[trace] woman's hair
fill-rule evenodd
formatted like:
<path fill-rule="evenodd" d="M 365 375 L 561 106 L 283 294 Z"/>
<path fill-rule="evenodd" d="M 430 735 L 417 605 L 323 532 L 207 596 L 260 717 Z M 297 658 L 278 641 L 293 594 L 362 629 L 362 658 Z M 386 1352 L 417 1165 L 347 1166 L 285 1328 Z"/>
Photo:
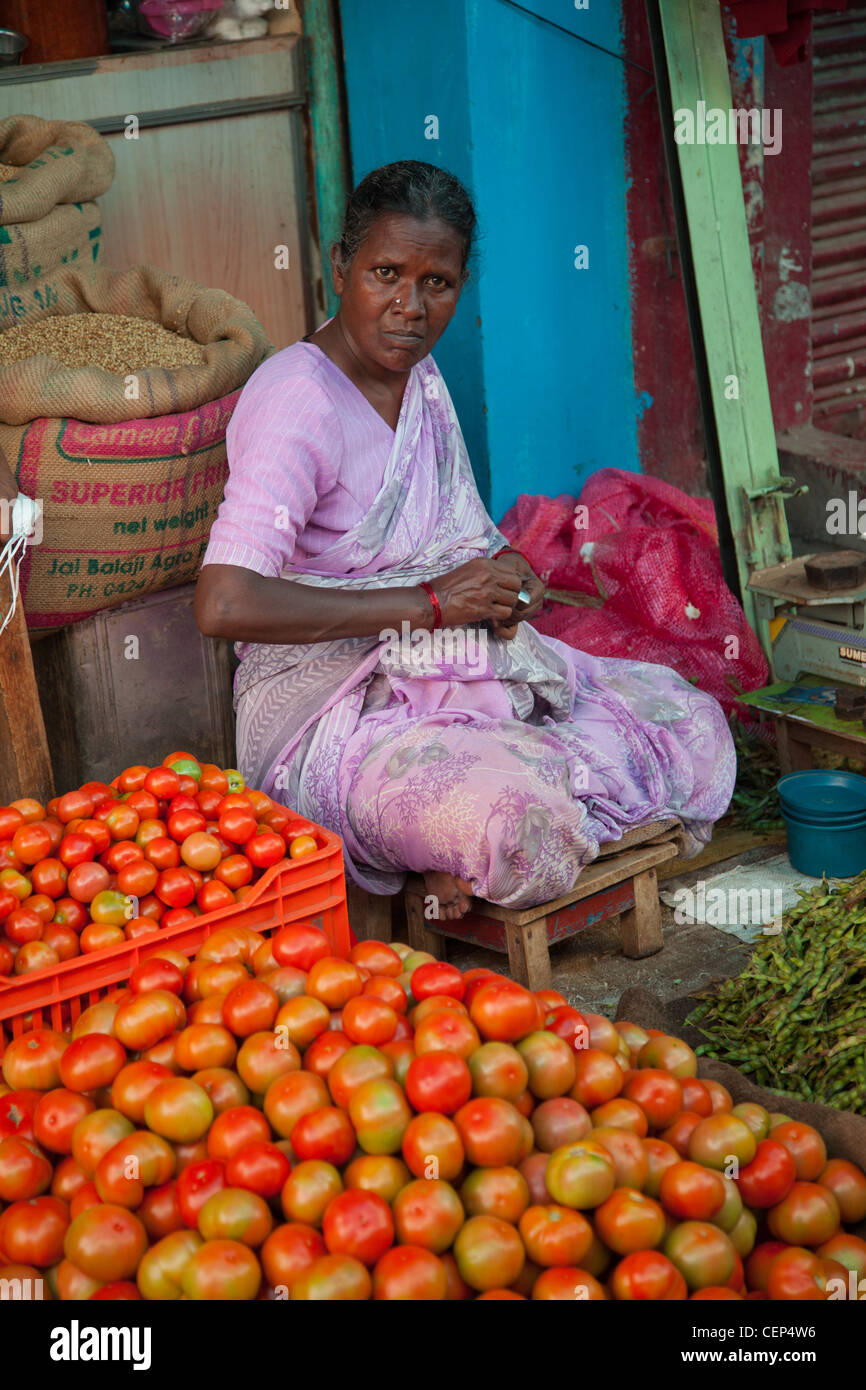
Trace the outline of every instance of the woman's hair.
<path fill-rule="evenodd" d="M 362 180 L 348 198 L 339 248 L 342 264 L 347 265 L 353 258 L 378 218 L 386 213 L 401 213 L 421 220 L 438 219 L 450 226 L 458 233 L 462 244 L 462 270 L 466 269 L 477 221 L 471 197 L 462 183 L 448 171 L 423 161 L 402 160 L 376 168 Z"/>

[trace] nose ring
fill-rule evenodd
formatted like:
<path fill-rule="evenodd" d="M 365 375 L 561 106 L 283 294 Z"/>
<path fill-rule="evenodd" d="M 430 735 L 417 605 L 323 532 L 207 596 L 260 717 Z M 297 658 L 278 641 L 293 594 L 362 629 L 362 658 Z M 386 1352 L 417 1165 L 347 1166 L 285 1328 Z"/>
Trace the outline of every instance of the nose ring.
<path fill-rule="evenodd" d="M 398 298 L 393 302 L 398 305 L 402 303 L 402 299 Z"/>

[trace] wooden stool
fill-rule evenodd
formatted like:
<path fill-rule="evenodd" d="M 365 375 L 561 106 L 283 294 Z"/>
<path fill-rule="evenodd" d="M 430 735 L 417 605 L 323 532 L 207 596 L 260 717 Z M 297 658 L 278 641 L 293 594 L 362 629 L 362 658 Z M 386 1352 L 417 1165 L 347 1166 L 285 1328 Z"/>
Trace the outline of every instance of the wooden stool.
<path fill-rule="evenodd" d="M 404 893 L 410 946 L 444 959 L 444 938 L 449 937 L 496 951 L 507 952 L 511 977 L 533 990 L 550 987 L 551 975 L 549 945 L 569 938 L 586 927 L 619 915 L 623 952 L 631 958 L 642 958 L 663 949 L 656 866 L 678 856 L 681 823 L 673 818 L 633 828 L 618 841 L 604 847 L 597 860 L 582 871 L 570 892 L 558 899 L 527 909 L 510 909 L 476 898 L 464 918 L 439 923 L 424 916 L 426 890 L 423 878 L 410 874 Z"/>

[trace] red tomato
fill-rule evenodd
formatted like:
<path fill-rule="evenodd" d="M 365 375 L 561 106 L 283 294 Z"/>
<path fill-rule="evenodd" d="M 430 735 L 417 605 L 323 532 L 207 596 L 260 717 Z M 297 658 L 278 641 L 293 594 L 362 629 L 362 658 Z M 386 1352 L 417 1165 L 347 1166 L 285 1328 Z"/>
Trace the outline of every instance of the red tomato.
<path fill-rule="evenodd" d="M 88 819 L 92 817 L 95 804 L 94 799 L 80 791 L 71 791 L 58 798 L 55 810 L 57 818 L 64 823 L 74 819 Z M 0 838 L 3 834 L 2 823 L 0 824 Z"/>
<path fill-rule="evenodd" d="M 325 1244 L 320 1234 L 312 1226 L 289 1222 L 277 1227 L 266 1240 L 260 1251 L 260 1257 L 265 1276 L 271 1286 L 289 1289 L 318 1259 L 326 1254 Z"/>
<path fill-rule="evenodd" d="M 651 1126 L 656 1129 L 662 1129 L 668 1126 L 683 1109 L 683 1089 L 679 1080 L 666 1072 L 654 1069 L 646 1069 L 636 1072 L 626 1080 L 622 1093 L 624 1097 L 640 1106 Z"/>
<path fill-rule="evenodd" d="M 374 1265 L 391 1246 L 394 1239 L 394 1220 L 388 1203 L 376 1193 L 359 1189 L 351 1189 L 338 1195 L 329 1203 L 323 1217 L 323 1234 L 326 1246 L 331 1254 L 348 1255 L 369 1267 Z"/>
<path fill-rule="evenodd" d="M 51 1164 L 35 1141 L 17 1136 L 11 1136 L 0 1140 L 0 1201 L 7 1202 L 26 1201 L 43 1193 L 50 1187 L 53 1174 Z"/>
<path fill-rule="evenodd" d="M 0 1096 L 0 1139 L 16 1135 L 22 1138 L 34 1138 L 33 1115 L 43 1093 L 40 1089 L 13 1089 Z"/>
<path fill-rule="evenodd" d="M 15 1202 L 0 1217 L 0 1247 L 4 1250 L 9 1261 L 42 1269 L 58 1264 L 63 1258 L 64 1241 L 69 1225 L 69 1211 L 65 1202 L 53 1196 L 38 1196 L 34 1200 Z"/>
<path fill-rule="evenodd" d="M 232 890 L 236 890 L 250 883 L 253 875 L 253 865 L 246 855 L 234 853 L 229 855 L 218 864 L 214 871 L 214 875 L 217 880 L 223 883 Z"/>
<path fill-rule="evenodd" d="M 277 863 L 285 857 L 286 846 L 282 836 L 273 831 L 253 834 L 245 843 L 245 853 L 253 865 L 259 868 L 267 868 Z"/>
<path fill-rule="evenodd" d="M 75 865 L 70 871 L 67 883 L 68 894 L 79 902 L 90 903 L 100 893 L 110 888 L 111 877 L 107 869 L 95 862 L 83 862 Z"/>
<path fill-rule="evenodd" d="M 300 1160 L 318 1160 L 333 1164 L 338 1167 L 346 1163 L 355 1151 L 356 1145 L 355 1132 L 344 1110 L 329 1106 L 323 1106 L 318 1109 L 300 1116 L 291 1131 L 292 1148 Z"/>
<path fill-rule="evenodd" d="M 126 866 L 134 863 L 143 861 L 143 849 L 133 840 L 122 840 L 114 842 L 99 858 L 103 865 L 117 873 Z"/>
<path fill-rule="evenodd" d="M 682 1274 L 666 1256 L 654 1249 L 627 1255 L 616 1267 L 610 1279 L 611 1288 L 615 1299 L 625 1301 L 685 1301 L 688 1296 L 687 1286 Z"/>
<path fill-rule="evenodd" d="M 76 932 L 80 932 L 89 920 L 87 911 L 82 903 L 72 897 L 62 897 L 56 901 L 53 922 L 69 927 Z"/>
<path fill-rule="evenodd" d="M 155 865 L 145 860 L 143 855 L 121 867 L 118 872 L 117 885 L 118 889 L 122 894 L 133 896 L 140 899 L 154 892 L 160 874 Z"/>
<path fill-rule="evenodd" d="M 44 925 L 42 917 L 27 906 L 14 908 L 5 919 L 4 927 L 5 933 L 9 941 L 18 946 L 23 946 L 32 942 L 38 942 L 42 937 Z"/>
<path fill-rule="evenodd" d="M 827 1163 L 826 1149 L 823 1139 L 816 1129 L 809 1125 L 795 1121 L 787 1121 L 773 1127 L 770 1135 L 770 1139 L 784 1146 L 792 1157 L 798 1181 L 812 1182 L 817 1179 Z"/>
<path fill-rule="evenodd" d="M 546 1014 L 545 1028 L 567 1042 L 575 1052 L 586 1051 L 590 1045 L 590 1030 L 584 1015 L 569 1005 L 556 1007 Z"/>
<path fill-rule="evenodd" d="M 386 1251 L 377 1263 L 373 1272 L 373 1299 L 387 1301 L 441 1301 L 445 1299 L 448 1286 L 448 1276 L 443 1261 L 430 1251 L 416 1246 L 402 1245 Z"/>
<path fill-rule="evenodd" d="M 157 897 L 170 908 L 185 907 L 192 903 L 196 895 L 196 884 L 190 873 L 186 868 L 177 867 L 165 869 L 160 873 L 155 889 Z"/>
<path fill-rule="evenodd" d="M 34 1135 L 39 1144 L 53 1154 L 71 1155 L 72 1135 L 79 1121 L 95 1110 L 95 1103 L 87 1097 L 69 1089 L 55 1088 L 45 1094 L 37 1107 L 33 1117 Z"/>
<path fill-rule="evenodd" d="M 151 769 L 144 778 L 143 788 L 158 799 L 168 801 L 178 794 L 180 790 L 180 780 L 176 772 L 166 766 Z"/>
<path fill-rule="evenodd" d="M 139 816 L 139 829 L 142 822 L 157 818 L 159 811 L 159 801 L 153 794 L 145 790 L 139 790 L 130 794 L 126 799 L 126 805 Z"/>
<path fill-rule="evenodd" d="M 65 893 L 68 874 L 67 866 L 58 858 L 46 857 L 33 866 L 31 877 L 35 893 L 46 895 L 52 899 L 57 899 Z"/>
<path fill-rule="evenodd" d="M 725 1201 L 726 1191 L 723 1179 L 718 1173 L 697 1163 L 682 1161 L 665 1169 L 661 1177 L 659 1196 L 665 1210 L 682 1220 L 709 1221 L 720 1212 Z"/>
<path fill-rule="evenodd" d="M 204 815 L 198 808 L 177 810 L 169 813 L 167 824 L 169 835 L 178 842 L 182 843 L 195 833 L 204 832 L 207 821 Z"/>
<path fill-rule="evenodd" d="M 70 1043 L 60 1060 L 60 1078 L 63 1086 L 72 1092 L 91 1092 L 111 1085 L 118 1072 L 126 1065 L 127 1059 L 125 1048 L 115 1037 L 99 1033 L 92 1033 L 76 1039 Z"/>
<path fill-rule="evenodd" d="M 407 1096 L 414 1109 L 419 1112 L 432 1111 L 450 1115 L 456 1113 L 470 1098 L 472 1091 L 472 1075 L 466 1062 L 463 1058 L 447 1052 L 432 1052 L 412 1059 L 406 1075 L 405 1086 Z"/>
<path fill-rule="evenodd" d="M 108 849 L 111 843 L 111 833 L 105 824 L 99 820 L 94 818 L 84 820 L 77 824 L 76 828 L 77 832 L 85 835 L 93 841 L 97 855 Z"/>
<path fill-rule="evenodd" d="M 353 1042 L 378 1046 L 391 1040 L 396 1032 L 399 1017 L 391 1006 L 371 995 L 362 994 L 348 1000 L 342 1009 L 342 1029 Z"/>
<path fill-rule="evenodd" d="M 3 1056 L 2 1071 L 4 1082 L 14 1090 L 29 1090 L 46 1091 L 60 1085 L 59 1061 L 68 1044 L 67 1036 L 45 1029 L 36 1029 L 14 1039 L 9 1043 Z"/>
<path fill-rule="evenodd" d="M 221 811 L 219 818 L 219 833 L 225 839 L 234 844 L 246 844 L 255 833 L 257 828 L 256 818 L 251 808 L 247 805 L 246 809 L 237 808 Z"/>
<path fill-rule="evenodd" d="M 419 1002 L 426 998 L 436 995 L 446 995 L 462 1001 L 465 991 L 465 983 L 460 971 L 444 962 L 429 962 L 417 967 L 412 974 L 411 986 L 413 997 Z"/>
<path fill-rule="evenodd" d="M 249 1144 L 255 1142 L 269 1142 L 271 1138 L 270 1125 L 262 1112 L 249 1105 L 238 1105 L 224 1111 L 214 1119 L 207 1136 L 208 1153 L 210 1157 L 220 1159 L 226 1162 Z"/>
<path fill-rule="evenodd" d="M 758 1143 L 755 1155 L 751 1162 L 740 1168 L 736 1181 L 744 1203 L 749 1207 L 758 1208 L 773 1207 L 788 1195 L 796 1179 L 795 1163 L 790 1153 L 782 1144 L 766 1138 Z"/>
<path fill-rule="evenodd" d="M 0 811 L 0 840 L 5 841 L 11 840 L 17 830 L 26 823 L 24 817 L 19 810 L 9 806 L 1 806 Z"/>
<path fill-rule="evenodd" d="M 15 855 L 26 865 L 31 866 L 36 864 L 39 860 L 48 856 L 52 850 L 52 836 L 45 826 L 38 822 L 31 824 L 25 824 L 16 830 L 12 838 L 12 845 Z"/>
<path fill-rule="evenodd" d="M 245 1189 L 256 1193 L 268 1201 L 278 1197 L 291 1171 L 291 1164 L 285 1153 L 270 1141 L 254 1141 L 239 1149 L 228 1161 L 225 1172 L 226 1181 L 229 1186 Z"/>
<path fill-rule="evenodd" d="M 129 988 L 133 994 L 145 993 L 154 990 L 167 990 L 179 996 L 183 993 L 184 979 L 184 972 L 173 962 L 155 955 L 135 966 L 130 975 Z"/>
<path fill-rule="evenodd" d="M 80 863 L 91 861 L 96 858 L 96 848 L 92 838 L 80 832 L 73 832 L 64 835 L 57 853 L 60 860 L 68 869 Z"/>
<path fill-rule="evenodd" d="M 840 1221 L 839 1206 L 832 1192 L 818 1183 L 796 1181 L 782 1200 L 771 1208 L 768 1214 L 768 1224 L 771 1235 L 792 1245 L 809 1247 L 823 1244 L 838 1232 Z"/>
<path fill-rule="evenodd" d="M 180 863 L 180 847 L 174 839 L 164 835 L 150 837 L 144 847 L 145 857 L 162 872 L 177 867 Z"/>

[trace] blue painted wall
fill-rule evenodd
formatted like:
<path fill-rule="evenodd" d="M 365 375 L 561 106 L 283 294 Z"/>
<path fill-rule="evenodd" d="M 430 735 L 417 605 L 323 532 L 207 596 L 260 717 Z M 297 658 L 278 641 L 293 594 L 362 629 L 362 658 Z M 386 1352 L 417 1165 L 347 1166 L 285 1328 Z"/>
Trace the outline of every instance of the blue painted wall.
<path fill-rule="evenodd" d="M 625 82 L 621 63 L 499 0 L 440 0 L 436 7 L 394 0 L 341 0 L 352 166 L 355 181 L 376 165 L 400 158 L 425 159 L 453 170 L 474 192 L 482 233 L 470 283 L 436 354 L 457 406 L 480 488 L 497 521 L 520 493 L 577 493 L 587 475 L 605 466 L 639 469 L 629 303 L 624 148 Z M 621 51 L 620 0 L 593 0 L 580 12 L 562 0 L 527 0 L 525 7 L 610 50 Z M 425 117 L 439 117 L 439 140 L 425 139 Z M 589 269 L 575 270 L 575 246 L 588 247 Z"/>

